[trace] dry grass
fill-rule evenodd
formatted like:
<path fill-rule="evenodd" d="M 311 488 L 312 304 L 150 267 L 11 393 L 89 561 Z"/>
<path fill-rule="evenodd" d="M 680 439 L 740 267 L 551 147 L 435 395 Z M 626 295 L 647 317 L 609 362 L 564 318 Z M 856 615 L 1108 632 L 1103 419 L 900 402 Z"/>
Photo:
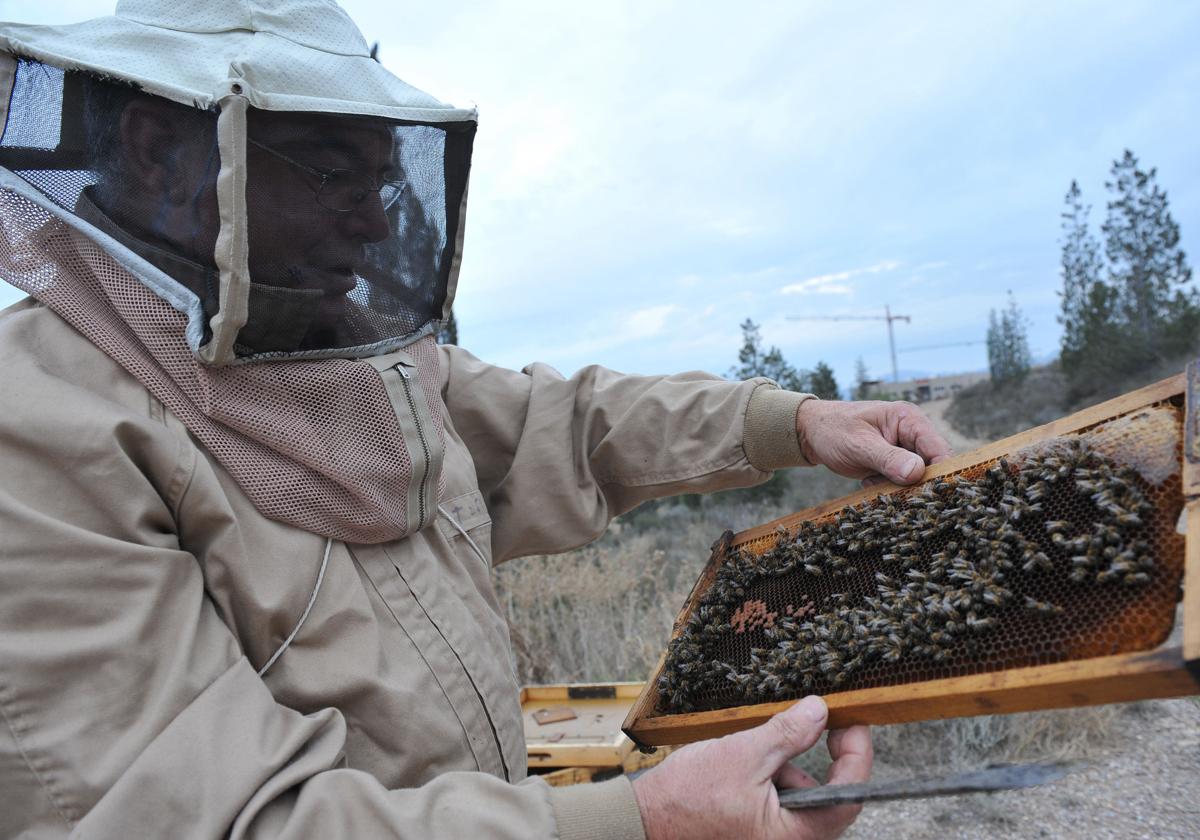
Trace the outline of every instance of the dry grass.
<path fill-rule="evenodd" d="M 1016 762 L 1054 760 L 1080 760 L 1096 754 L 1114 743 L 1123 711 L 1120 706 L 1102 706 L 995 716 L 982 716 L 875 728 L 874 743 L 880 760 L 892 765 L 925 767 L 942 770 L 976 766 L 996 762 Z"/>
<path fill-rule="evenodd" d="M 527 557 L 507 563 L 496 571 L 497 592 L 507 611 L 520 677 L 524 683 L 645 680 L 665 649 L 674 620 L 710 555 L 710 546 L 726 529 L 739 530 L 850 492 L 857 484 L 820 469 L 803 471 L 784 482 L 777 499 L 765 499 L 752 491 L 732 491 L 711 497 L 654 503 L 616 521 L 601 539 L 589 546 L 564 555 Z"/>
<path fill-rule="evenodd" d="M 710 555 L 710 545 L 726 529 L 739 530 L 850 492 L 857 484 L 822 470 L 797 471 L 777 500 L 756 498 L 753 493 L 728 493 L 684 503 L 660 503 L 616 522 L 595 544 L 562 556 L 521 558 L 497 569 L 497 592 L 507 610 L 522 683 L 592 682 L 646 679 L 667 645 L 675 618 Z M 1112 745 L 1120 728 L 1121 707 L 1093 708 L 936 721 L 876 728 L 874 739 L 879 762 L 890 767 L 942 771 L 1004 761 L 1087 758 Z M 820 778 L 828 762 L 823 749 L 811 751 L 801 763 Z"/>
<path fill-rule="evenodd" d="M 555 557 L 533 557 L 515 561 L 497 571 L 499 594 L 507 610 L 520 677 L 527 683 L 583 682 L 645 679 L 668 639 L 674 615 L 687 592 L 689 572 L 699 572 L 702 558 L 686 569 L 670 569 L 665 551 L 656 549 L 651 535 L 639 535 Z M 707 556 L 697 551 L 696 558 Z"/>

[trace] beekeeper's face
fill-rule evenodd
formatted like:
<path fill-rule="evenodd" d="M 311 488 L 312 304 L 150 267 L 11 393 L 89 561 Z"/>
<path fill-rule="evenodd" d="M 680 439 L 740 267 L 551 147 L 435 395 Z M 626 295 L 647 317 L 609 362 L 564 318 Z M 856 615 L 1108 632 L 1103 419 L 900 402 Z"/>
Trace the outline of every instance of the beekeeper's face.
<path fill-rule="evenodd" d="M 302 304 L 282 298 L 286 311 L 277 314 L 289 319 L 293 312 L 303 321 L 301 346 L 333 346 L 349 293 L 359 285 L 368 245 L 383 242 L 393 234 L 385 209 L 402 194 L 403 184 L 396 180 L 393 134 L 385 123 L 367 118 L 251 110 L 248 119 L 245 177 L 247 263 L 252 284 L 304 292 Z M 217 198 L 217 175 L 221 165 L 212 121 L 197 120 L 194 112 L 147 97 L 133 101 L 121 116 L 122 185 L 109 209 L 140 238 L 206 266 L 213 266 L 221 222 Z M 193 289 L 204 299 L 213 300 L 213 290 Z"/>
<path fill-rule="evenodd" d="M 392 133 L 378 122 L 366 119 L 253 111 L 248 128 L 246 193 L 250 276 L 256 283 L 322 293 L 313 327 L 330 327 L 341 317 L 348 293 L 355 289 L 364 264 L 367 245 L 385 240 L 393 233 L 384 208 L 403 188 L 396 180 Z"/>

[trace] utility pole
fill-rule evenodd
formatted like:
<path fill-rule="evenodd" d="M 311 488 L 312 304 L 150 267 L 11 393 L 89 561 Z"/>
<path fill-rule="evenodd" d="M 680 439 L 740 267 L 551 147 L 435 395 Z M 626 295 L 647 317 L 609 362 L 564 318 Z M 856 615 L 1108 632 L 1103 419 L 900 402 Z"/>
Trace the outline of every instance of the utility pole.
<path fill-rule="evenodd" d="M 912 323 L 909 315 L 893 315 L 890 311 L 890 305 L 885 305 L 885 316 L 788 316 L 787 320 L 829 320 L 833 321 L 856 320 L 883 320 L 887 322 L 889 342 L 893 372 L 893 382 L 899 382 L 898 373 L 897 356 L 894 338 L 893 322 L 901 320 L 907 323 Z"/>

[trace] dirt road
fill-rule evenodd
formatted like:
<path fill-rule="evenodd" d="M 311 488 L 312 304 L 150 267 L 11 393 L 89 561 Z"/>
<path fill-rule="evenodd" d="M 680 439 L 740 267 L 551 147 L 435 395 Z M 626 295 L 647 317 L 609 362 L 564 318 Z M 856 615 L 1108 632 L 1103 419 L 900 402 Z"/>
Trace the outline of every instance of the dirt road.
<path fill-rule="evenodd" d="M 945 419 L 945 413 L 951 402 L 949 398 L 922 403 L 920 407 L 934 423 L 938 429 L 951 445 L 956 454 L 965 452 L 975 449 L 987 442 L 986 440 L 968 438 L 954 429 Z"/>
<path fill-rule="evenodd" d="M 1118 716 L 1110 746 L 1085 760 L 1084 768 L 1053 784 L 1021 791 L 869 804 L 844 837 L 854 840 L 908 840 L 916 838 L 1006 840 L 1013 838 L 1053 838 L 1057 840 L 1125 840 L 1132 837 L 1159 840 L 1192 840 L 1200 836 L 1200 700 L 1190 698 L 1130 704 Z M 877 767 L 875 778 L 903 778 L 921 774 L 911 769 L 898 770 L 884 764 Z"/>

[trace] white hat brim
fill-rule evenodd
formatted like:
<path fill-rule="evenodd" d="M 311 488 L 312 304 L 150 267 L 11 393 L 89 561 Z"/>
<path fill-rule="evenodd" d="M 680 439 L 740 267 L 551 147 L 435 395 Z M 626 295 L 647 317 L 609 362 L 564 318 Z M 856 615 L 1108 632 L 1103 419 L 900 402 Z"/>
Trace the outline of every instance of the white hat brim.
<path fill-rule="evenodd" d="M 88 72 L 104 77 L 133 83 L 146 92 L 201 109 L 211 109 L 237 85 L 253 107 L 271 110 L 358 114 L 425 123 L 477 120 L 476 110 L 452 107 L 400 80 L 368 54 L 346 54 L 319 50 L 266 31 L 187 32 L 150 25 L 112 15 L 69 25 L 47 26 L 0 23 L 0 50 L 66 70 Z"/>

